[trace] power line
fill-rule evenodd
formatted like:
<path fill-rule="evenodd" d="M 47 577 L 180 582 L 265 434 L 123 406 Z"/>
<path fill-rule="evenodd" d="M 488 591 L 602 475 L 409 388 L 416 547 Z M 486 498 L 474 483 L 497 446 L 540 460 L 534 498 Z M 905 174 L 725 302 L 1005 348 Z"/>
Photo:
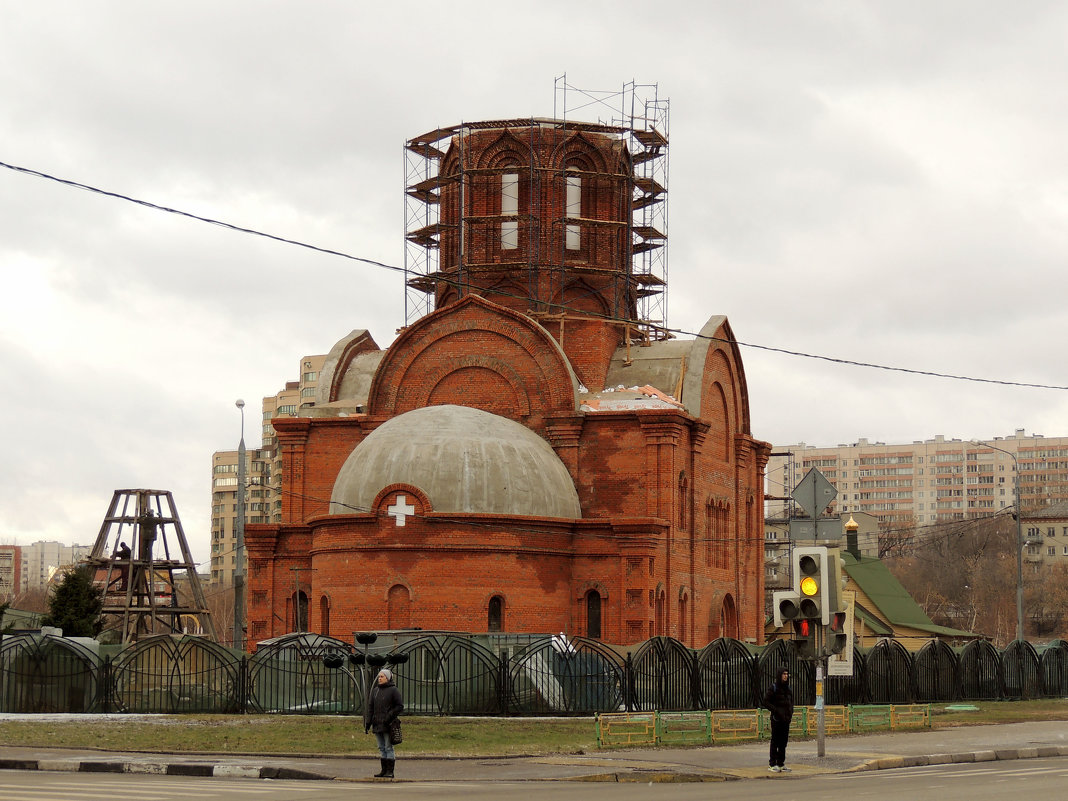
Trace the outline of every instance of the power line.
<path fill-rule="evenodd" d="M 169 207 L 56 176 L 26 167 L 0 162 L 0 166 L 17 172 L 52 181 L 70 187 L 143 206 L 151 209 L 181 216 L 238 232 L 256 236 L 404 274 L 409 273 L 405 268 L 284 237 Z M 824 361 L 835 364 L 881 370 L 937 378 L 1014 387 L 1068 391 L 1068 386 L 985 378 L 839 358 L 737 340 L 712 337 L 680 329 L 664 327 L 660 331 L 796 357 Z M 629 324 L 635 321 L 609 315 L 590 314 L 610 322 Z M 439 282 L 461 288 L 460 282 L 443 276 L 435 276 Z M 494 290 L 498 295 L 525 300 L 525 297 Z M 566 310 L 562 304 L 547 303 L 550 307 Z"/>

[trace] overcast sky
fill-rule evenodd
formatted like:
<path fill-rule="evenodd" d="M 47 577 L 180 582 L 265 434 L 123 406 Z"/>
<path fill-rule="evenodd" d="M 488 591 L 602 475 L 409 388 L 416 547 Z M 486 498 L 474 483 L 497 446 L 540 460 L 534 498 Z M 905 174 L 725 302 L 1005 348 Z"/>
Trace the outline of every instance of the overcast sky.
<path fill-rule="evenodd" d="M 0 0 L 0 161 L 387 264 L 403 265 L 403 142 L 418 133 L 463 121 L 553 115 L 555 77 L 587 90 L 614 90 L 635 79 L 670 99 L 668 324 L 696 332 L 712 314 L 727 314 L 739 341 L 841 359 L 1012 382 L 1068 386 L 1063 344 L 1068 325 L 1068 93 L 1068 5 L 1056 2 L 609 2 L 200 2 L 167 3 Z M 237 445 L 240 422 L 234 399 L 248 400 L 247 444 L 259 444 L 259 400 L 297 377 L 301 355 L 323 353 L 353 328 L 367 328 L 384 347 L 403 323 L 403 278 L 392 272 L 164 213 L 0 168 L 0 364 L 10 402 L 0 420 L 0 542 L 93 542 L 115 488 L 171 489 L 197 560 L 208 558 L 211 454 Z M 1005 436 L 1019 428 L 1049 436 L 1068 435 L 1068 393 L 919 376 L 743 348 L 755 436 L 779 445 Z"/>

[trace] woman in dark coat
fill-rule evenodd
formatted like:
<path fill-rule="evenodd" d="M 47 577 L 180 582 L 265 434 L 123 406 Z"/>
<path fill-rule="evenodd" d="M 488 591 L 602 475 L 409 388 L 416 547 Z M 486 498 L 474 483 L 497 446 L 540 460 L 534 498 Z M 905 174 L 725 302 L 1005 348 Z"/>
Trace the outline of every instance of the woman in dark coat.
<path fill-rule="evenodd" d="M 789 670 L 783 666 L 778 673 L 775 681 L 765 695 L 762 706 L 770 711 L 771 736 L 769 762 L 769 771 L 774 772 L 790 771 L 784 764 L 794 706 L 792 691 L 789 685 Z"/>
<path fill-rule="evenodd" d="M 364 717 L 365 732 L 374 731 L 381 756 L 381 771 L 374 777 L 383 778 L 394 778 L 395 754 L 394 747 L 390 740 L 390 725 L 400 714 L 404 707 L 400 691 L 394 683 L 391 671 L 383 667 L 370 689 L 366 698 Z"/>

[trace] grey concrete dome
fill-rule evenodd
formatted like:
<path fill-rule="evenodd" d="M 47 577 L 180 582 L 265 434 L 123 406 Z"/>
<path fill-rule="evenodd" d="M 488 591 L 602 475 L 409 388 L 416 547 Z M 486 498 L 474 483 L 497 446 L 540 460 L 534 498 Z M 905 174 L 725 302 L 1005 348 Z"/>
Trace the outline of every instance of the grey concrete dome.
<path fill-rule="evenodd" d="M 340 470 L 333 489 L 330 510 L 333 515 L 368 509 L 382 488 L 395 483 L 411 484 L 426 494 L 435 512 L 464 512 L 572 518 L 581 518 L 579 499 L 570 474 L 548 443 L 529 429 L 509 419 L 477 409 L 451 405 L 420 408 L 398 416 L 381 425 L 353 450 Z"/>

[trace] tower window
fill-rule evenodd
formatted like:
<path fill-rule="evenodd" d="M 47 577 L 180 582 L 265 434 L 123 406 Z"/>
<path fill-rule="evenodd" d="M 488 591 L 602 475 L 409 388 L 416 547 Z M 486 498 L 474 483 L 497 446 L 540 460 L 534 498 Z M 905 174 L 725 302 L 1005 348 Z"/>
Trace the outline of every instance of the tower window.
<path fill-rule="evenodd" d="M 517 173 L 506 173 L 501 176 L 501 217 L 515 216 L 519 214 L 519 177 Z M 506 250 L 518 248 L 518 219 L 506 219 L 501 221 L 501 249 Z"/>
<path fill-rule="evenodd" d="M 587 624 L 587 637 L 598 640 L 601 636 L 601 595 L 595 590 L 591 590 L 588 594 L 586 600 Z"/>
<path fill-rule="evenodd" d="M 581 217 L 581 208 L 582 180 L 580 176 L 574 176 L 568 175 L 566 179 L 565 210 L 565 216 L 569 218 L 576 218 Z M 579 250 L 581 246 L 580 226 L 576 224 L 567 224 L 565 231 L 565 246 L 567 250 Z"/>
<path fill-rule="evenodd" d="M 490 599 L 488 607 L 488 632 L 499 632 L 503 630 L 503 599 L 499 596 L 495 596 Z"/>

